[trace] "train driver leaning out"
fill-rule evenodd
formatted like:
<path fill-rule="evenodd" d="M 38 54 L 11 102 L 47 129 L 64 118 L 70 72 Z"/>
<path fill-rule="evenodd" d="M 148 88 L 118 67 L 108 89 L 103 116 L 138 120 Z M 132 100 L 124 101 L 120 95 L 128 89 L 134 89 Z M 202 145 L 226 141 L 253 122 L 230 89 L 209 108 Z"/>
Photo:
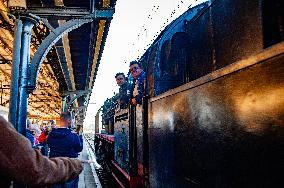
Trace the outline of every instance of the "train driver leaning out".
<path fill-rule="evenodd" d="M 128 106 L 129 100 L 129 96 L 127 94 L 128 84 L 126 76 L 124 75 L 125 74 L 120 72 L 115 75 L 116 82 L 119 87 L 119 92 L 117 96 L 117 101 L 119 105 L 119 108 L 122 109 L 126 109 Z"/>
<path fill-rule="evenodd" d="M 142 99 L 144 95 L 145 89 L 145 87 L 146 75 L 141 66 L 139 62 L 135 61 L 131 61 L 133 62 L 130 62 L 130 72 L 132 76 L 134 79 L 130 89 L 130 97 L 131 95 L 130 104 L 134 106 L 135 106 L 138 104 L 142 105 Z"/>

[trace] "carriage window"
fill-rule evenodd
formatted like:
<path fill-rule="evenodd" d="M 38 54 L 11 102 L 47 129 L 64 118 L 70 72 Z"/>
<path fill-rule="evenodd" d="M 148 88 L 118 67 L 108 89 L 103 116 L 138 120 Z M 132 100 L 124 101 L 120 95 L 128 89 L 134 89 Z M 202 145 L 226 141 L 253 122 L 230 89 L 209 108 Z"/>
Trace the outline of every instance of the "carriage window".
<path fill-rule="evenodd" d="M 280 42 L 284 40 L 284 1 L 282 0 L 273 0 L 273 2 L 270 0 L 263 0 L 262 7 L 262 18 L 263 24 L 264 42 L 264 46 L 265 48 Z"/>

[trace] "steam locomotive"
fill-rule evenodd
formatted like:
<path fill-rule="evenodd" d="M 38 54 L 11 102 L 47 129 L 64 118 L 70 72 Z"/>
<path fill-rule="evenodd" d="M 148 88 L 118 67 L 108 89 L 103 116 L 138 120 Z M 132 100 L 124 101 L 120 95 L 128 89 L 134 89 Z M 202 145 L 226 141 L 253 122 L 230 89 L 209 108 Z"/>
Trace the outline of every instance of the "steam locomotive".
<path fill-rule="evenodd" d="M 103 147 L 103 157 L 98 158 L 109 164 L 113 176 L 120 187 L 227 187 L 284 187 L 283 179 L 284 163 L 284 44 L 284 3 L 280 0 L 213 0 L 191 8 L 167 26 L 159 35 L 139 60 L 147 74 L 146 91 L 142 105 L 131 109 L 116 109 L 115 99 L 108 99 L 103 107 L 102 115 L 102 122 L 106 132 L 101 134 L 96 126 L 95 142 L 98 150 Z"/>

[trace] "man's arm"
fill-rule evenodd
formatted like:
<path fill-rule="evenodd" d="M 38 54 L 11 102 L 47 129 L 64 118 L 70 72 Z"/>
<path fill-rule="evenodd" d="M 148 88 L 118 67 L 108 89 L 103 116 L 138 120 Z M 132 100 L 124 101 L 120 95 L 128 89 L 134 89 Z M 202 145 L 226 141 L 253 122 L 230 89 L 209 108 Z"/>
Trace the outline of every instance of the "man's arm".
<path fill-rule="evenodd" d="M 76 152 L 81 152 L 83 149 L 83 140 L 82 133 L 78 134 L 80 135 L 74 133 L 74 139 L 73 137 L 74 141 L 73 139 L 74 143 L 74 148 Z"/>
<path fill-rule="evenodd" d="M 44 156 L 37 150 L 32 149 L 31 145 L 28 139 L 21 135 L 13 128 L 11 124 L 6 121 L 1 115 L 0 117 L 0 169 L 12 180 L 25 185 L 39 185 L 52 184 L 57 182 L 61 182 L 75 177 L 79 175 L 83 168 L 82 164 L 79 160 L 67 158 L 63 157 L 50 159 Z"/>

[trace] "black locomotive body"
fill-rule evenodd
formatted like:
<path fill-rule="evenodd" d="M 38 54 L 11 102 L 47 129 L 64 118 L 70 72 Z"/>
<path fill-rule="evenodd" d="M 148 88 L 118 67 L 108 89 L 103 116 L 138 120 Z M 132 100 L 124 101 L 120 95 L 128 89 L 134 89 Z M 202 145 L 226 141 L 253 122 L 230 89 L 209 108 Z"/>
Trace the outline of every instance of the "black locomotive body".
<path fill-rule="evenodd" d="M 147 74 L 147 93 L 144 97 L 143 105 L 116 112 L 113 117 L 114 123 L 114 151 L 112 160 L 113 173 L 121 186 L 128 187 L 240 187 L 283 187 L 284 153 L 284 42 L 284 8 L 283 1 L 277 0 L 270 1 L 266 0 L 216 0 L 202 4 L 190 9 L 166 27 L 153 43 L 140 60 Z"/>

